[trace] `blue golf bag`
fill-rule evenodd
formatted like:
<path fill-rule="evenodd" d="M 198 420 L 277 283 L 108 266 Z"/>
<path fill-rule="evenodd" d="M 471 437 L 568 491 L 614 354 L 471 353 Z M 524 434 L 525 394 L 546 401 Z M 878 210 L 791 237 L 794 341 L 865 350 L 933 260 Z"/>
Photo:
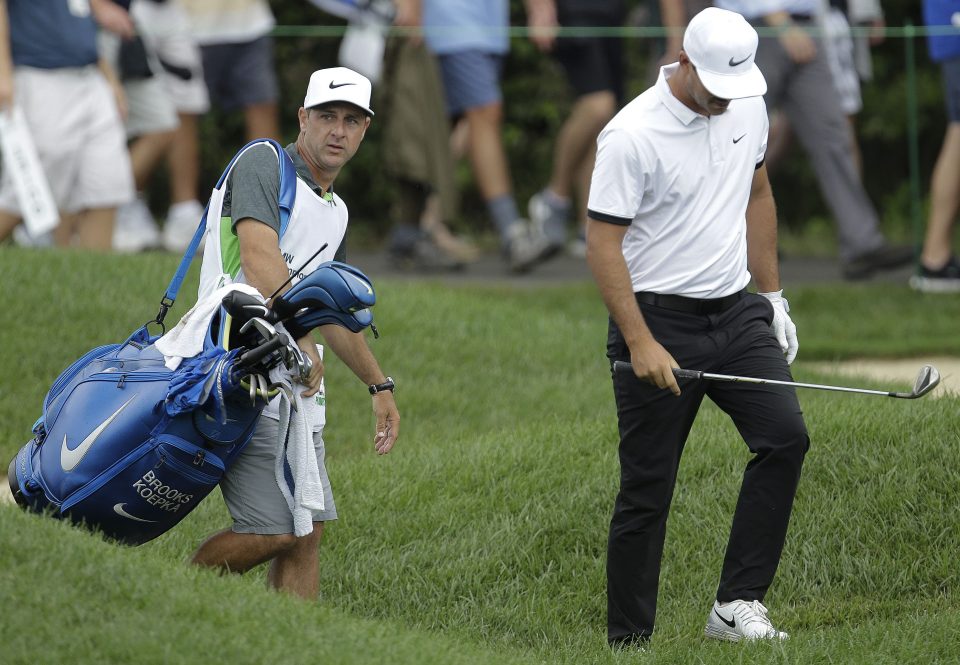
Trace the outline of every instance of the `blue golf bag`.
<path fill-rule="evenodd" d="M 358 333 L 373 324 L 369 309 L 376 301 L 370 280 L 357 268 L 334 261 L 325 262 L 266 307 L 262 299 L 240 291 L 230 291 L 209 321 L 202 352 L 170 371 L 147 326 L 155 322 L 161 327 L 205 230 L 206 214 L 162 300 L 158 317 L 135 331 L 124 343 L 97 347 L 74 362 L 57 378 L 44 400 L 42 414 L 33 427 L 33 437 L 12 460 L 8 474 L 11 490 L 18 504 L 27 509 L 86 524 L 125 544 L 138 545 L 157 537 L 176 525 L 211 492 L 251 437 L 262 410 L 279 389 L 264 378 L 279 364 L 309 374 L 309 363 L 289 337 L 273 326 L 282 322 L 296 338 L 320 325 L 337 324 Z"/>

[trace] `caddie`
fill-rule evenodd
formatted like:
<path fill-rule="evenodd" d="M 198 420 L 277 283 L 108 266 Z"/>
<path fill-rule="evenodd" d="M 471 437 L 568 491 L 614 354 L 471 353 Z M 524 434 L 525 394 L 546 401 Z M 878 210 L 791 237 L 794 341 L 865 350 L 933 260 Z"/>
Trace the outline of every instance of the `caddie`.
<path fill-rule="evenodd" d="M 332 189 L 335 178 L 359 148 L 374 114 L 370 107 L 371 83 L 367 78 L 345 67 L 318 70 L 311 75 L 303 105 L 298 111 L 300 132 L 296 142 L 284 148 L 296 168 L 296 198 L 286 226 L 282 229 L 279 202 L 281 183 L 277 154 L 270 143 L 257 143 L 244 150 L 234 163 L 220 196 L 216 191 L 208 208 L 207 242 L 201 274 L 200 298 L 229 280 L 250 284 L 267 298 L 291 276 L 293 285 L 327 259 L 344 261 L 348 214 L 346 204 Z M 221 481 L 222 493 L 233 520 L 232 527 L 210 536 L 192 557 L 193 564 L 241 573 L 269 560 L 268 585 L 305 598 L 315 598 L 318 592 L 319 560 L 318 550 L 325 523 L 338 517 L 324 463 L 323 409 L 314 409 L 313 440 L 323 493 L 324 510 L 313 512 L 313 532 L 298 538 L 289 506 L 276 478 L 278 414 L 277 398 L 264 410 L 253 438 Z M 369 387 L 376 423 L 373 448 L 380 455 L 388 453 L 397 441 L 400 420 L 393 393 L 393 381 L 384 374 L 362 335 L 335 324 L 317 328 L 328 346 Z M 322 397 L 323 362 L 310 334 L 297 338 L 297 345 L 314 363 L 302 395 L 307 398 Z M 326 248 L 300 272 L 302 265 L 326 243 Z"/>

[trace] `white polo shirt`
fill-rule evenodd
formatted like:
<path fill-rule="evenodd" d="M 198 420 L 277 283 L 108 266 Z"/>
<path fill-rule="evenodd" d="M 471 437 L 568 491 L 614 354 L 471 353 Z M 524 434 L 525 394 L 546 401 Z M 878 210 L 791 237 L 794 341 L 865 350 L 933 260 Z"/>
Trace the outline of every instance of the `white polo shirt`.
<path fill-rule="evenodd" d="M 589 216 L 594 220 L 629 226 L 622 247 L 635 292 L 644 291 L 698 298 L 719 298 L 743 289 L 750 281 L 747 263 L 745 214 L 755 170 L 763 163 L 768 133 L 768 118 L 762 96 L 731 101 L 725 113 L 707 118 L 688 108 L 673 95 L 666 81 L 680 66 L 676 63 L 662 68 L 657 83 L 623 108 L 600 133 L 588 204 Z"/>

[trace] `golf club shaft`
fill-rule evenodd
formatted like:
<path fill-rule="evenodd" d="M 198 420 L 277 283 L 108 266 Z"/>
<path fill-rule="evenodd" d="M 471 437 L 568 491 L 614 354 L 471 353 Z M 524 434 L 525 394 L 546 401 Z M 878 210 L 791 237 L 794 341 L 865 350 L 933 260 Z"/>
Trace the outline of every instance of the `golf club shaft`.
<path fill-rule="evenodd" d="M 833 391 L 896 397 L 901 397 L 900 393 L 885 391 L 846 387 L 796 382 L 708 373 L 703 371 L 673 368 L 674 375 L 678 378 L 686 378 L 690 379 L 777 385 Z M 631 363 L 624 361 L 614 361 L 613 368 L 615 372 L 633 372 Z"/>

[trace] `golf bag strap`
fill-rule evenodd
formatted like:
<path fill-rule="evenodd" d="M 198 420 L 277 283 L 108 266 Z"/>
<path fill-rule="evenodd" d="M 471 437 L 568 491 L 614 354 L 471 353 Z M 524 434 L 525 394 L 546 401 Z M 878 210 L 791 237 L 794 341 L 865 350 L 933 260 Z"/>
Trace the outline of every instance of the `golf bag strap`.
<path fill-rule="evenodd" d="M 280 215 L 280 236 L 285 232 L 294 203 L 296 194 L 296 169 L 290 157 L 279 143 L 272 139 L 257 139 L 250 142 L 238 151 L 227 166 L 216 184 L 216 190 L 223 186 L 237 159 L 251 146 L 261 143 L 270 143 L 278 155 L 280 178 L 279 207 Z M 205 208 L 197 229 L 181 260 L 179 265 L 162 298 L 159 311 L 154 321 L 165 331 L 163 320 L 175 301 L 179 291 L 206 230 L 209 205 Z"/>

